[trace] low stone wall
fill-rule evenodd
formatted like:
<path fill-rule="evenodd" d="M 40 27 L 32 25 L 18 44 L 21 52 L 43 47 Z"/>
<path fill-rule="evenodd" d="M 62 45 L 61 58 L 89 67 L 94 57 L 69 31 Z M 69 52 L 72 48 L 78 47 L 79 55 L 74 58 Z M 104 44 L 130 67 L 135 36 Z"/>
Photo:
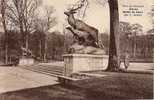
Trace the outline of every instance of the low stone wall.
<path fill-rule="evenodd" d="M 64 67 L 65 65 L 64 75 L 68 76 L 69 75 L 72 73 L 74 73 L 82 71 L 86 71 L 101 70 L 105 70 L 107 68 L 108 60 L 108 55 L 100 55 L 84 54 L 65 54 L 64 56 L 63 54 L 64 60 Z"/>
<path fill-rule="evenodd" d="M 34 59 L 32 58 L 23 58 L 25 57 L 19 59 L 19 64 L 17 65 L 30 65 L 34 64 Z"/>

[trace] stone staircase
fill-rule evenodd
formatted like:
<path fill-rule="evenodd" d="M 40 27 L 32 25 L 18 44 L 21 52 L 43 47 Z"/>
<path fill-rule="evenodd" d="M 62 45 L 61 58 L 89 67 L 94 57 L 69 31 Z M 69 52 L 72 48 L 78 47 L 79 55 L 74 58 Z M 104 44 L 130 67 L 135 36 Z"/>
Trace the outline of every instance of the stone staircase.
<path fill-rule="evenodd" d="M 32 71 L 44 74 L 53 76 L 57 76 L 55 77 L 63 75 L 64 69 L 64 67 L 62 66 L 48 65 L 38 64 L 34 64 L 36 65 L 26 65 L 20 66 L 18 67 L 22 68 Z"/>

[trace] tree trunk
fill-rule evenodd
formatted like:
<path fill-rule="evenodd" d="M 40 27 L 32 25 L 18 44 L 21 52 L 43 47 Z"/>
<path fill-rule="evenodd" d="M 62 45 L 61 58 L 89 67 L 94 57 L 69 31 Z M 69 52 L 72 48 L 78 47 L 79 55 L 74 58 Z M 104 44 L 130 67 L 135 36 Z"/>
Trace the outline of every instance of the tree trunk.
<path fill-rule="evenodd" d="M 26 31 L 25 43 L 25 45 L 27 52 L 26 56 L 28 56 L 29 44 L 29 37 L 27 32 Z"/>
<path fill-rule="evenodd" d="M 136 56 L 136 52 L 137 42 L 136 44 L 137 41 L 136 40 L 137 36 L 136 38 L 136 33 L 135 33 L 134 37 L 134 41 L 133 54 L 134 59 Z"/>
<path fill-rule="evenodd" d="M 47 60 L 46 58 L 47 54 L 47 40 L 45 35 L 45 38 L 44 47 L 45 45 L 44 50 L 44 62 L 48 61 Z"/>
<path fill-rule="evenodd" d="M 25 42 L 24 39 L 25 41 L 25 34 L 24 33 L 22 21 L 20 19 L 20 25 L 19 23 L 20 27 L 19 25 L 21 37 L 21 46 L 25 47 L 25 44 L 24 46 Z"/>
<path fill-rule="evenodd" d="M 40 39 L 39 48 L 40 49 L 39 52 L 40 58 L 42 61 L 42 41 Z"/>
<path fill-rule="evenodd" d="M 6 31 L 5 33 L 6 37 L 5 35 L 5 42 L 6 40 L 5 45 L 5 64 L 8 64 L 8 36 Z"/>
<path fill-rule="evenodd" d="M 3 23 L 4 30 L 5 34 L 5 64 L 8 64 L 8 33 L 6 28 L 5 19 L 2 20 L 4 20 Z"/>
<path fill-rule="evenodd" d="M 2 21 L 2 22 L 5 35 L 5 64 L 8 64 L 8 34 L 6 24 L 5 12 L 6 10 L 6 1 L 4 0 L 1 1 L 1 7 L 2 5 L 1 9 Z"/>
<path fill-rule="evenodd" d="M 120 60 L 119 55 L 119 19 L 118 4 L 118 0 L 109 0 L 110 16 L 110 39 L 109 54 L 109 61 L 107 71 L 118 71 L 120 66 L 119 63 L 119 58 Z"/>

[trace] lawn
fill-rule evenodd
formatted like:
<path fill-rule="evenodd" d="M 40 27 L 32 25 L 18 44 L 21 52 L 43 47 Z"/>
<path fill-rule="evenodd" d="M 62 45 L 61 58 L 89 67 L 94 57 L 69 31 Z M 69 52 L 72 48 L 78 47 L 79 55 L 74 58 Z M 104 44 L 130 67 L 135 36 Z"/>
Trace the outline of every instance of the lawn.
<path fill-rule="evenodd" d="M 64 85 L 56 84 L 58 85 L 47 86 L 30 89 L 23 90 L 5 93 L 0 95 L 0 100 L 105 100 L 134 99 L 152 99 L 153 97 L 153 74 L 142 74 L 136 73 L 138 74 L 132 73 L 123 73 L 105 72 L 99 72 L 99 74 L 107 75 L 101 78 L 96 78 L 80 81 L 72 83 L 69 85 Z"/>

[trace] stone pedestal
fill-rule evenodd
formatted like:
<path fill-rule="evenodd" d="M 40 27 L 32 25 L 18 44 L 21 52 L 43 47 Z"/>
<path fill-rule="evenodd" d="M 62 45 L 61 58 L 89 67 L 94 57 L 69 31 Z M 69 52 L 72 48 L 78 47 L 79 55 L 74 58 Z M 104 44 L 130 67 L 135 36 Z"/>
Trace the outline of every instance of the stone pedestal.
<path fill-rule="evenodd" d="M 108 56 L 106 55 L 100 55 L 84 54 L 65 54 L 64 56 L 63 54 L 64 60 L 64 67 L 65 65 L 64 75 L 66 75 L 66 76 L 71 74 L 72 73 L 83 71 L 88 71 L 101 70 L 105 70 L 107 68 L 108 60 Z"/>
<path fill-rule="evenodd" d="M 30 65 L 34 64 L 34 59 L 33 58 L 29 58 L 23 57 L 19 59 L 19 65 Z"/>

